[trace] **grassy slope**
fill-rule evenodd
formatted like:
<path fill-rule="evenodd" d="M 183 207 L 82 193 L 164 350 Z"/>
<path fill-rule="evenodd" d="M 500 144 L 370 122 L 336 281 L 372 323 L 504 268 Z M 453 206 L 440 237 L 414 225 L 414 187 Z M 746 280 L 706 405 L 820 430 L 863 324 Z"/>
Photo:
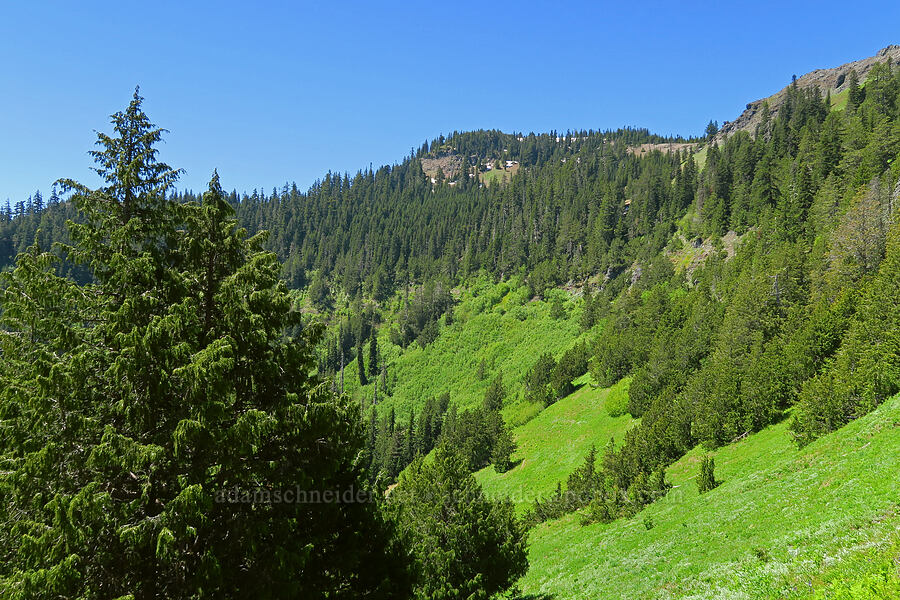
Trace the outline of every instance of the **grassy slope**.
<path fill-rule="evenodd" d="M 896 397 L 874 412 L 799 451 L 790 439 L 784 422 L 716 452 L 716 477 L 724 482 L 716 489 L 700 497 L 694 484 L 701 454 L 697 449 L 672 466 L 668 476 L 676 487 L 664 498 L 633 519 L 581 527 L 576 514 L 535 528 L 530 536 L 530 570 L 520 585 L 530 594 L 549 594 L 556 598 L 638 598 L 663 597 L 726 598 L 802 598 L 824 583 L 829 572 L 852 562 L 883 540 L 896 538 L 900 519 L 895 518 L 900 500 L 900 397 Z"/>
<path fill-rule="evenodd" d="M 708 146 L 704 145 L 701 149 L 694 154 L 695 162 L 696 160 L 698 170 L 702 170 L 705 165 L 708 153 Z"/>
<path fill-rule="evenodd" d="M 528 423 L 514 431 L 518 449 L 513 458 L 522 462 L 506 473 L 499 474 L 490 466 L 476 473 L 476 478 L 490 497 L 511 497 L 520 511 L 529 505 L 537 497 L 553 493 L 559 480 L 563 480 L 580 465 L 592 444 L 601 452 L 612 436 L 620 444 L 625 430 L 635 422 L 629 415 L 611 418 L 603 408 L 611 389 L 594 389 L 590 384 L 590 377 L 586 376 L 578 381 L 584 384 L 574 393 L 550 406 Z"/>
<path fill-rule="evenodd" d="M 845 109 L 848 101 L 849 93 L 849 89 L 845 89 L 840 92 L 831 94 L 831 109 L 838 111 Z M 861 89 L 865 87 L 866 82 L 862 81 L 860 84 Z"/>
<path fill-rule="evenodd" d="M 519 165 L 515 165 L 507 170 L 505 167 L 499 170 L 493 169 L 480 174 L 480 178 L 481 182 L 487 185 L 491 185 L 499 183 L 505 183 L 511 180 L 511 178 L 519 171 Z"/>
<path fill-rule="evenodd" d="M 560 319 L 550 317 L 550 302 L 530 300 L 524 287 L 518 286 L 517 282 L 496 284 L 481 282 L 466 288 L 454 312 L 455 318 L 451 325 L 442 327 L 439 337 L 424 349 L 415 342 L 404 351 L 389 343 L 388 326 L 382 327 L 379 337 L 379 344 L 391 363 L 392 377 L 396 377 L 396 384 L 388 400 L 380 393 L 379 411 L 385 411 L 394 406 L 399 420 L 405 421 L 409 407 L 419 410 L 427 398 L 449 390 L 452 402 L 462 409 L 476 406 L 482 401 L 486 388 L 501 369 L 508 395 L 504 416 L 511 425 L 521 424 L 539 412 L 541 407 L 531 406 L 515 398 L 522 392 L 522 378 L 544 351 L 558 356 L 579 338 L 577 301 L 561 290 L 551 292 L 565 298 L 566 316 Z M 345 374 L 346 390 L 353 396 L 371 398 L 374 385 L 359 387 L 356 366 L 355 361 L 347 366 Z M 484 379 L 477 379 L 476 374 L 482 359 L 488 367 Z"/>

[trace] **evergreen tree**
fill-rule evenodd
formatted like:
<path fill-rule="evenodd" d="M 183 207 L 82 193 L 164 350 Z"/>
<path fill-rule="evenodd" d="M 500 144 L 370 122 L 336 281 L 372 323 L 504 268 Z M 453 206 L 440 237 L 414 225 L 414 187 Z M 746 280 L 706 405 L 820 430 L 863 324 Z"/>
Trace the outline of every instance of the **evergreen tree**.
<path fill-rule="evenodd" d="M 357 368 L 359 377 L 360 385 L 364 386 L 368 384 L 368 380 L 366 376 L 366 371 L 364 363 L 362 342 L 358 344 L 356 352 L 357 362 Z"/>
<path fill-rule="evenodd" d="M 283 333 L 298 322 L 274 255 L 260 250 L 263 235 L 250 238 L 238 227 L 215 174 L 201 203 L 177 203 L 166 197 L 179 172 L 156 160 L 156 145 L 163 133 L 147 119 L 137 92 L 126 110 L 113 115 L 114 135 L 100 134 L 95 159 L 106 186 L 95 191 L 66 180 L 85 222 L 71 227 L 70 259 L 88 264 L 95 282 L 82 288 L 53 272 L 54 257 L 35 248 L 4 279 L 2 289 L 2 353 L 12 364 L 4 368 L 0 397 L 2 427 L 16 442 L 2 448 L 5 468 L 0 476 L 7 511 L 17 517 L 4 523 L 0 541 L 0 589 L 14 592 L 11 597 L 203 597 L 212 594 L 256 598 L 403 596 L 408 578 L 390 529 L 370 503 L 312 505 L 280 496 L 290 490 L 344 490 L 362 483 L 356 456 L 365 444 L 358 406 L 329 394 L 313 375 L 313 346 L 319 335 L 315 327 L 290 340 Z"/>
<path fill-rule="evenodd" d="M 551 302 L 550 315 L 552 319 L 557 320 L 565 318 L 567 316 L 565 308 L 563 301 L 559 296 L 555 296 Z"/>
<path fill-rule="evenodd" d="M 865 97 L 865 91 L 859 84 L 859 76 L 855 69 L 852 69 L 849 74 L 847 88 L 847 105 L 846 110 L 849 112 L 854 112 L 862 103 Z"/>
<path fill-rule="evenodd" d="M 502 424 L 497 434 L 491 456 L 491 461 L 497 473 L 504 473 L 512 468 L 512 455 L 516 449 L 516 445 L 511 432 L 505 424 Z"/>
<path fill-rule="evenodd" d="M 369 341 L 369 349 L 368 368 L 369 376 L 374 379 L 379 375 L 379 356 L 377 338 L 373 328 L 373 331 Z"/>
<path fill-rule="evenodd" d="M 697 480 L 698 491 L 702 494 L 713 489 L 720 484 L 716 481 L 714 473 L 715 467 L 714 459 L 711 456 L 707 455 L 702 459 Z"/>
<path fill-rule="evenodd" d="M 415 591 L 415 598 L 434 600 L 457 598 L 489 598 L 509 588 L 527 569 L 526 535 L 514 512 L 510 500 L 492 501 L 486 498 L 474 477 L 467 469 L 465 461 L 454 452 L 441 448 L 429 464 L 418 458 L 402 475 L 398 485 L 392 492 L 388 503 L 403 538 L 415 557 L 419 575 Z"/>
<path fill-rule="evenodd" d="M 506 391 L 503 382 L 503 375 L 501 370 L 497 375 L 486 390 L 483 402 L 484 409 L 489 412 L 497 412 L 501 410 L 503 405 L 503 401 L 506 395 Z"/>
<path fill-rule="evenodd" d="M 321 311 L 326 311 L 330 309 L 332 305 L 332 299 L 330 291 L 321 273 L 317 272 L 313 279 L 308 292 L 310 301 L 315 308 Z"/>
<path fill-rule="evenodd" d="M 594 327 L 597 321 L 597 309 L 594 297 L 589 289 L 585 289 L 581 315 L 579 323 L 582 330 L 587 331 Z"/>
<path fill-rule="evenodd" d="M 476 376 L 478 380 L 484 380 L 487 374 L 487 366 L 486 359 L 482 359 L 479 363 L 478 367 L 476 371 Z"/>

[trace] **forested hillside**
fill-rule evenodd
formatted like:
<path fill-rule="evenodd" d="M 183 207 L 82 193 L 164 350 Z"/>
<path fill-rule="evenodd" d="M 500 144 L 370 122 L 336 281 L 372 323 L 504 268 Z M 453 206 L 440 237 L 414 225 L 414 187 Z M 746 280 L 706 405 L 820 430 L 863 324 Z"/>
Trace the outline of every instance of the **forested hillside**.
<path fill-rule="evenodd" d="M 33 429 L 72 460 L 80 483 L 45 499 L 69 508 L 113 471 L 126 495 L 135 495 L 158 450 L 172 462 L 159 504 L 182 502 L 192 484 L 286 480 L 284 473 L 266 470 L 255 444 L 281 452 L 296 421 L 290 398 L 334 412 L 339 424 L 325 433 L 354 440 L 322 471 L 375 492 L 378 506 L 353 516 L 330 515 L 346 541 L 374 526 L 401 592 L 439 598 L 505 590 L 527 570 L 524 531 L 536 527 L 539 556 L 553 531 L 625 521 L 685 482 L 666 474 L 686 456 L 718 451 L 766 429 L 797 451 L 865 415 L 900 391 L 900 206 L 900 69 L 888 58 L 840 78 L 840 98 L 817 86 L 793 83 L 780 92 L 777 111 L 762 102 L 752 128 L 720 134 L 712 122 L 704 138 L 664 138 L 639 129 L 535 134 L 457 132 L 425 144 L 400 163 L 350 174 L 328 174 L 304 192 L 293 185 L 245 194 L 222 192 L 217 175 L 204 195 L 173 191 L 177 171 L 141 171 L 139 209 L 127 215 L 131 181 L 118 181 L 112 155 L 96 154 L 109 187 L 96 192 L 64 180 L 65 194 L 35 195 L 0 214 L 4 357 L 17 356 L 3 374 L 17 383 L 4 392 L 4 484 L 28 518 L 16 530 L 28 536 L 55 522 L 51 505 L 29 505 L 30 487 L 14 474 L 28 468 L 65 488 L 37 446 L 19 447 Z M 55 424 L 42 422 L 41 410 L 64 386 L 57 374 L 86 368 L 133 382 L 104 399 L 84 400 L 110 419 L 78 421 L 97 448 L 89 460 L 80 456 L 64 410 Z M 120 547 L 140 555 L 152 547 L 188 548 L 199 521 L 158 526 L 155 504 L 144 494 L 120 515 L 137 529 Z M 199 373 L 211 372 L 238 406 L 198 406 L 202 414 L 172 413 L 158 405 L 159 431 L 128 403 L 160 385 L 164 398 L 201 397 Z M 3 551 L 19 556 L 0 572 L 0 594 L 47 569 L 73 590 L 58 543 L 44 536 L 37 547 L 55 556 L 33 564 L 29 548 L 7 539 Z M 259 472 L 243 471 L 214 452 L 196 473 L 183 454 L 239 441 L 207 432 L 207 419 L 222 419 L 257 441 L 236 451 L 250 453 Z M 42 329 L 31 322 L 58 310 L 32 298 L 39 290 L 56 289 L 74 307 Z M 453 552 L 467 545 L 470 524 L 486 524 L 472 564 L 457 565 Z M 342 589 L 395 593 L 378 574 L 366 572 Z M 330 557 L 287 544 L 290 564 L 324 564 Z M 547 440 L 569 453 L 550 470 L 526 463 L 548 458 Z M 213 248 L 200 241 L 207 235 L 223 241 L 234 255 L 218 268 Z M 236 557 L 224 553 L 204 576 L 215 582 Z M 545 563 L 528 581 L 542 592 L 553 591 Z M 472 505 L 469 513 L 439 510 L 457 492 Z M 275 366 L 287 359 L 305 374 L 282 382 Z M 221 416 L 244 403 L 255 410 L 252 423 Z M 132 357 L 149 355 L 172 348 L 149 373 Z M 587 422 L 568 431 L 551 424 L 567 413 Z M 501 498 L 514 484 L 534 488 L 513 502 Z M 716 488 L 715 465 L 709 461 L 701 493 Z M 268 405 L 255 394 L 271 388 L 281 404 Z M 252 541 L 266 521 L 251 521 L 245 534 Z M 351 552 L 350 574 L 368 558 Z M 98 581 L 118 567 L 109 556 Z M 445 527 L 454 548 L 441 547 Z M 264 370 L 252 376 L 254 355 Z M 102 358 L 101 347 L 121 358 Z M 180 585 L 173 565 L 170 586 Z"/>
<path fill-rule="evenodd" d="M 401 164 L 362 171 L 353 176 L 329 173 L 305 193 L 292 186 L 240 196 L 233 192 L 229 197 L 241 221 L 251 233 L 264 228 L 271 233 L 267 245 L 283 259 L 288 284 L 302 288 L 318 274 L 332 289 L 382 300 L 404 285 L 441 278 L 456 282 L 481 268 L 501 278 L 525 267 L 539 289 L 598 272 L 615 273 L 637 256 L 652 256 L 654 252 L 629 241 L 655 232 L 657 251 L 671 231 L 654 232 L 660 214 L 667 226 L 691 203 L 696 174 L 694 168 L 678 169 L 686 157 L 658 155 L 653 160 L 641 160 L 626 151 L 630 145 L 665 140 L 642 130 L 622 130 L 614 132 L 585 132 L 520 136 L 491 132 L 458 133 L 425 145 Z M 5 234 L 4 265 L 31 241 L 35 230 L 62 233 L 62 218 L 44 212 L 39 193 L 7 212 Z M 460 168 L 456 179 L 430 183 L 421 166 L 422 159 L 450 153 L 469 164 L 466 174 Z M 506 186 L 485 186 L 477 180 L 486 165 L 501 160 L 519 162 L 523 173 Z M 676 190 L 668 184 L 673 177 L 680 179 Z"/>

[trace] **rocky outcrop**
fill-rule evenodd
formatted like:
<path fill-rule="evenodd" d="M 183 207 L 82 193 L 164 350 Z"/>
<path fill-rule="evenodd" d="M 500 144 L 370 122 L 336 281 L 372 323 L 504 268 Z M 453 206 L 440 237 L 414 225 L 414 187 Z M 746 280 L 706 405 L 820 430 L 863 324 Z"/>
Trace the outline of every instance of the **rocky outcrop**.
<path fill-rule="evenodd" d="M 894 63 L 900 62 L 900 45 L 891 45 L 882 49 L 874 56 L 845 64 L 835 68 L 815 70 L 802 76 L 797 79 L 797 85 L 804 89 L 818 86 L 824 96 L 830 90 L 832 95 L 841 92 L 846 89 L 849 83 L 848 74 L 855 69 L 860 81 L 864 81 L 873 65 L 878 62 L 884 62 L 889 59 Z M 771 115 L 775 116 L 783 102 L 788 88 L 787 87 L 769 97 L 747 104 L 746 109 L 736 120 L 724 123 L 715 139 L 720 143 L 738 131 L 746 131 L 753 134 L 761 120 L 761 111 L 764 103 L 768 102 Z"/>
<path fill-rule="evenodd" d="M 430 178 L 436 178 L 439 169 L 443 172 L 445 179 L 456 179 L 461 169 L 462 161 L 461 157 L 454 154 L 450 154 L 437 158 L 422 158 L 421 163 L 424 173 Z"/>

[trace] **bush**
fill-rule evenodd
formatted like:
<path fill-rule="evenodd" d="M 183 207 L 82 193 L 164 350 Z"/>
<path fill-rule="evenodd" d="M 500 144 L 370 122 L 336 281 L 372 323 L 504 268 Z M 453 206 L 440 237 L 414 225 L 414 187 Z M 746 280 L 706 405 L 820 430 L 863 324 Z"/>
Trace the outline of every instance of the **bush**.
<path fill-rule="evenodd" d="M 629 390 L 631 378 L 629 377 L 622 380 L 610 389 L 605 405 L 606 412 L 612 417 L 618 417 L 628 413 L 629 395 Z"/>

